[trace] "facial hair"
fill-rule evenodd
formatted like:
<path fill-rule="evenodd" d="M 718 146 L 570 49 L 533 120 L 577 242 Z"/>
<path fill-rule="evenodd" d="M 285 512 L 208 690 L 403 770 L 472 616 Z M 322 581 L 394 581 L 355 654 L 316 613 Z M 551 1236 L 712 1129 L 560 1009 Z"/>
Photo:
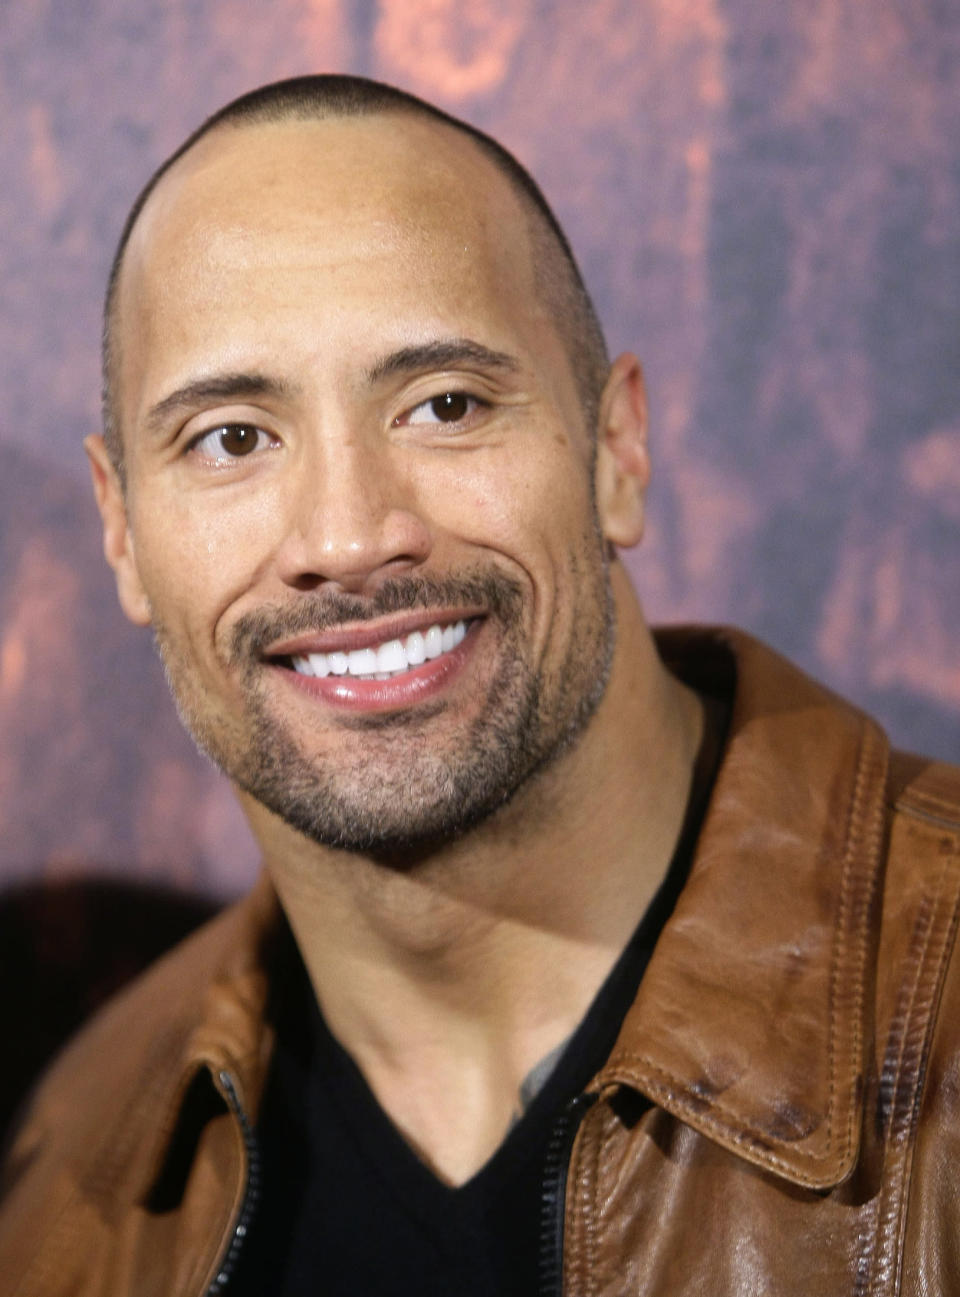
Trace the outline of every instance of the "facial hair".
<path fill-rule="evenodd" d="M 171 635 L 155 625 L 157 646 L 182 719 L 198 745 L 233 782 L 306 837 L 324 846 L 363 854 L 388 864 L 403 865 L 461 836 L 496 812 L 528 781 L 566 751 L 588 723 L 606 688 L 613 648 L 613 612 L 605 561 L 592 548 L 588 572 L 573 556 L 571 576 L 593 594 L 578 605 L 574 631 L 563 662 L 551 673 L 536 669 L 527 658 L 523 586 L 497 569 L 474 570 L 447 577 L 410 576 L 390 578 L 367 598 L 331 591 L 306 592 L 292 606 L 263 608 L 239 618 L 230 635 L 226 666 L 237 674 L 244 702 L 242 716 L 233 720 L 215 716 Z M 341 722 L 360 740 L 340 744 L 337 756 L 312 759 L 271 706 L 264 677 L 264 649 L 283 639 L 403 612 L 460 606 L 479 607 L 498 632 L 497 662 L 480 709 L 441 744 L 433 720 L 452 705 L 435 699 L 402 712 L 349 717 Z"/>

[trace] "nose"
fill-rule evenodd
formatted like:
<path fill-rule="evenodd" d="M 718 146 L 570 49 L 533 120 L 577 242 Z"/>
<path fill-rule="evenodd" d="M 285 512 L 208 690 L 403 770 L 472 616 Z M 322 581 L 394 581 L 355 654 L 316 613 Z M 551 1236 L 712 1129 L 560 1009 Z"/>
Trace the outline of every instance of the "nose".
<path fill-rule="evenodd" d="M 296 466 L 292 488 L 293 506 L 277 556 L 278 575 L 287 586 L 303 591 L 330 583 L 352 593 L 365 593 L 385 577 L 415 568 L 427 559 L 432 549 L 432 531 L 418 504 L 415 488 L 394 458 L 396 451 L 344 438 Z"/>

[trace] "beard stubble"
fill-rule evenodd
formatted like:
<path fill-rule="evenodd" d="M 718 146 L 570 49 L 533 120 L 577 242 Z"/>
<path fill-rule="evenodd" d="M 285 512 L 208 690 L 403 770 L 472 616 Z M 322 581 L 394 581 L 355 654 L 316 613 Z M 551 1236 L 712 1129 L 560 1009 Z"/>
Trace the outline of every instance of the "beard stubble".
<path fill-rule="evenodd" d="M 240 679 L 244 710 L 238 718 L 217 716 L 173 636 L 155 622 L 156 644 L 182 720 L 197 744 L 234 783 L 303 835 L 320 845 L 363 854 L 388 864 L 406 864 L 461 836 L 496 812 L 528 781 L 569 749 L 586 726 L 605 690 L 612 658 L 615 621 L 603 548 L 581 563 L 571 555 L 571 576 L 586 596 L 577 609 L 575 632 L 562 662 L 551 675 L 532 667 L 525 654 L 524 588 L 494 568 L 444 577 L 410 576 L 389 579 L 368 599 L 336 592 L 307 592 L 291 607 L 262 609 L 239 618 L 231 633 L 227 664 Z M 498 663 L 476 717 L 438 745 L 435 717 L 451 705 L 432 701 L 405 711 L 349 720 L 356 738 L 327 760 L 309 757 L 285 722 L 271 708 L 264 683 L 264 647 L 285 638 L 405 611 L 478 605 L 499 629 Z"/>

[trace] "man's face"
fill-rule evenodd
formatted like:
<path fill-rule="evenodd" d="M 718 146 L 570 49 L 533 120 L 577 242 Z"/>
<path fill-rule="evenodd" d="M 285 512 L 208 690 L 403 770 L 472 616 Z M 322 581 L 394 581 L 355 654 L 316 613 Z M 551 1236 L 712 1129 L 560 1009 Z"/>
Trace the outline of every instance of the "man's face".
<path fill-rule="evenodd" d="M 152 624 L 180 711 L 195 737 L 236 783 L 282 818 L 321 843 L 387 854 L 455 836 L 491 812 L 578 735 L 602 695 L 613 645 L 603 529 L 592 495 L 592 446 L 563 344 L 536 291 L 523 209 L 509 187 L 469 141 L 445 127 L 397 116 L 222 129 L 195 146 L 154 192 L 129 245 L 118 300 L 118 405 L 128 466 L 121 598 L 133 619 Z"/>

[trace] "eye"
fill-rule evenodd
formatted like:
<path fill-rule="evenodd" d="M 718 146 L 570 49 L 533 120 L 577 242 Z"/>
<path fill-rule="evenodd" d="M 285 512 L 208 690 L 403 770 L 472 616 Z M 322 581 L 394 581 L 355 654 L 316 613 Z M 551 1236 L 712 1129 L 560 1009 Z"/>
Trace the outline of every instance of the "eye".
<path fill-rule="evenodd" d="M 232 423 L 219 426 L 197 436 L 188 448 L 204 459 L 215 462 L 223 462 L 247 457 L 255 451 L 271 448 L 278 443 L 269 434 L 254 425 L 239 423 Z"/>
<path fill-rule="evenodd" d="M 411 425 L 457 423 L 467 418 L 484 404 L 479 399 L 464 392 L 453 391 L 440 394 L 422 402 L 395 422 Z"/>

